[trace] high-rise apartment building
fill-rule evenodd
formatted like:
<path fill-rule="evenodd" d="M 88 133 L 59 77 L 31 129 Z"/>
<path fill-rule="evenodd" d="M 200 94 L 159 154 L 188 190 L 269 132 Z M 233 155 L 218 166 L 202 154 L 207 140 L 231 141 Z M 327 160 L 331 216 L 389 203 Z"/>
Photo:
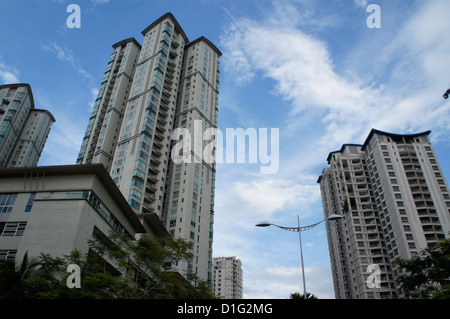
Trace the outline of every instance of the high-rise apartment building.
<path fill-rule="evenodd" d="M 234 257 L 217 257 L 213 259 L 214 269 L 213 291 L 216 297 L 222 299 L 243 299 L 243 281 L 242 264 L 240 260 L 233 256 Z"/>
<path fill-rule="evenodd" d="M 78 157 L 77 164 L 101 163 L 105 165 L 106 169 L 110 170 L 115 150 L 117 145 L 124 114 L 128 101 L 129 94 L 136 65 L 141 46 L 135 39 L 131 38 L 117 43 L 113 46 L 114 51 L 111 55 L 92 111 Z"/>
<path fill-rule="evenodd" d="M 400 272 L 394 261 L 397 257 L 409 259 L 417 255 L 422 250 L 447 237 L 450 230 L 450 191 L 429 138 L 430 131 L 416 134 L 393 134 L 373 129 L 363 145 L 346 144 L 338 151 L 330 153 L 327 160 L 330 166 L 324 169 L 319 179 L 325 217 L 334 214 L 341 214 L 345 217 L 340 221 L 326 224 L 334 287 L 336 298 L 379 298 L 402 297 L 403 295 L 398 279 Z"/>
<path fill-rule="evenodd" d="M 33 95 L 29 84 L 7 84 L 5 85 L 0 85 L 0 168 L 11 167 L 32 167 L 36 166 L 38 162 L 49 133 L 52 123 L 56 121 L 53 116 L 49 111 L 35 108 Z"/>
<path fill-rule="evenodd" d="M 215 164 L 205 159 L 198 150 L 202 150 L 205 143 L 201 138 L 205 130 L 217 127 L 220 56 L 221 52 L 210 41 L 203 37 L 190 41 L 173 15 L 168 12 L 142 31 L 144 38 L 142 46 L 133 38 L 115 44 L 88 125 L 77 161 L 78 164 L 103 163 L 131 206 L 141 219 L 156 212 L 172 236 L 183 238 L 193 243 L 193 260 L 178 264 L 177 270 L 194 272 L 203 280 L 212 280 L 212 255 L 215 177 Z"/>

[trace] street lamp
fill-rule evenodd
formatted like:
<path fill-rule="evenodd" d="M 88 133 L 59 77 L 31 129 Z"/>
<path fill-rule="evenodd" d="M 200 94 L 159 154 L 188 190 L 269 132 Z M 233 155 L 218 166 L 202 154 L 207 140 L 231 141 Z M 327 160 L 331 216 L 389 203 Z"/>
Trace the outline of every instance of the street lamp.
<path fill-rule="evenodd" d="M 275 226 L 284 230 L 296 232 L 300 233 L 299 234 L 300 250 L 301 262 L 302 274 L 304 293 L 304 298 L 307 299 L 306 292 L 306 288 L 303 257 L 302 251 L 301 232 L 304 231 L 308 230 L 318 225 L 326 220 L 329 221 L 335 221 L 340 219 L 344 216 L 336 214 L 332 214 L 327 218 L 321 221 L 311 225 L 301 227 L 300 224 L 299 217 L 297 214 L 298 226 L 296 227 L 289 227 L 281 226 L 265 221 L 256 224 L 257 227 L 262 227 Z"/>
<path fill-rule="evenodd" d="M 448 98 L 450 94 L 450 89 L 449 89 L 444 93 L 443 97 L 444 99 L 448 99 Z"/>

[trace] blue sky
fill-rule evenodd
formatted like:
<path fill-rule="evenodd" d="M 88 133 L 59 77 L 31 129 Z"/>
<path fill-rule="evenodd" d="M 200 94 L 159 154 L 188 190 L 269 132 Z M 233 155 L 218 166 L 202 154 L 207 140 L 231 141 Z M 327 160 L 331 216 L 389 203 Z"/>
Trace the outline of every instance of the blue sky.
<path fill-rule="evenodd" d="M 219 114 L 219 128 L 279 128 L 280 168 L 276 174 L 262 175 L 258 164 L 217 164 L 214 256 L 236 256 L 242 260 L 244 272 L 244 297 L 249 298 L 288 298 L 290 293 L 302 290 L 298 235 L 274 227 L 257 229 L 254 224 L 263 220 L 286 226 L 295 226 L 299 214 L 302 225 L 312 224 L 323 219 L 319 188 L 315 181 L 326 164 L 327 153 L 339 149 L 343 143 L 363 143 L 372 127 L 394 133 L 413 133 L 431 130 L 431 138 L 445 175 L 450 176 L 450 165 L 447 160 L 450 153 L 450 102 L 441 96 L 450 86 L 450 22 L 448 15 L 450 4 L 448 0 L 413 1 L 397 0 L 307 0 L 69 0 L 0 0 L 0 83 L 25 82 L 31 85 L 37 107 L 49 109 L 56 119 L 39 165 L 74 164 L 76 159 L 93 103 L 114 43 L 133 36 L 142 43 L 141 31 L 166 12 L 172 12 L 191 40 L 204 35 L 222 50 Z M 303 242 L 307 290 L 322 298 L 334 298 L 325 229 L 322 225 L 303 233 Z M 66 27 L 67 7 L 71 2 L 81 7 L 81 29 L 70 29 Z M 381 28 L 368 29 L 366 7 L 371 3 L 379 5 L 381 12 Z"/>

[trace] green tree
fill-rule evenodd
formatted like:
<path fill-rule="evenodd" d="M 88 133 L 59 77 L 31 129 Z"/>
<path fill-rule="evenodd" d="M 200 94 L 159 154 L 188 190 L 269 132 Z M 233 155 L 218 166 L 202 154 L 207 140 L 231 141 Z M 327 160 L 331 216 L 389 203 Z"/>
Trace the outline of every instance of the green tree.
<path fill-rule="evenodd" d="M 290 299 L 305 299 L 303 294 L 298 293 L 300 292 L 295 292 L 290 294 Z M 318 299 L 315 295 L 312 294 L 307 292 L 306 294 L 307 298 L 306 299 Z"/>
<path fill-rule="evenodd" d="M 29 279 L 37 275 L 37 271 L 39 268 L 39 262 L 38 258 L 28 258 L 28 252 L 26 252 L 23 257 L 20 263 L 16 264 L 14 260 L 7 260 L 0 263 L 0 297 L 5 298 L 20 298 L 25 297 L 22 293 L 24 289 L 24 282 Z"/>
<path fill-rule="evenodd" d="M 421 298 L 419 299 L 431 298 L 450 299 L 450 239 L 446 239 L 439 242 L 432 247 L 427 248 L 420 252 L 419 255 L 409 260 L 398 258 L 395 263 L 406 273 L 399 278 L 404 292 L 407 298 Z"/>
<path fill-rule="evenodd" d="M 170 271 L 171 264 L 192 258 L 192 254 L 187 251 L 192 247 L 190 243 L 182 239 L 153 239 L 144 235 L 137 240 L 111 232 L 111 242 L 107 244 L 94 241 L 88 242 L 91 248 L 87 254 L 76 250 L 61 258 L 42 253 L 39 257 L 29 259 L 27 253 L 20 264 L 16 265 L 11 261 L 6 261 L 0 264 L 0 298 L 58 298 L 71 299 L 76 298 L 105 299 L 179 298 L 186 299 L 203 298 L 213 298 L 209 284 L 200 280 L 195 274 L 187 274 L 188 280 L 177 272 Z M 66 282 L 69 275 L 66 268 L 73 263 L 79 266 L 81 271 L 81 288 L 68 288 Z M 113 270 L 111 263 L 117 268 Z"/>
<path fill-rule="evenodd" d="M 175 239 L 171 238 L 161 238 L 153 239 L 148 236 L 142 236 L 137 240 L 111 232 L 110 237 L 112 241 L 111 245 L 106 245 L 91 241 L 91 247 L 98 252 L 100 256 L 106 256 L 116 262 L 122 273 L 134 274 L 130 278 L 134 279 L 134 283 L 145 298 L 184 298 L 188 299 L 197 298 L 213 298 L 210 287 L 208 283 L 200 280 L 195 274 L 191 273 L 186 274 L 187 280 L 177 272 L 170 271 L 171 265 L 184 260 L 188 261 L 193 258 L 193 254 L 188 251 L 192 248 L 192 243 L 180 238 Z"/>

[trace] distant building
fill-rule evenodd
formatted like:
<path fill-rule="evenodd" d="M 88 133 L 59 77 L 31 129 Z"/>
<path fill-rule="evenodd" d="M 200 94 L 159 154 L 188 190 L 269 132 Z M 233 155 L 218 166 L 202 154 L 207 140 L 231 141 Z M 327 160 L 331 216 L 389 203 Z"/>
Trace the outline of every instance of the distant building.
<path fill-rule="evenodd" d="M 336 298 L 393 298 L 404 296 L 398 279 L 400 274 L 394 260 L 399 257 L 409 259 L 417 255 L 422 250 L 433 245 L 449 236 L 450 226 L 450 191 L 429 138 L 430 131 L 416 134 L 393 134 L 373 129 L 370 133 L 363 145 L 345 144 L 339 151 L 331 152 L 327 159 L 329 167 L 325 168 L 319 178 L 324 215 L 339 214 L 345 216 L 341 221 L 326 224 L 335 294 Z"/>
<path fill-rule="evenodd" d="M 166 13 L 141 32 L 144 37 L 142 46 L 133 37 L 114 44 L 85 133 L 76 164 L 102 163 L 110 173 L 113 179 L 134 211 L 142 216 L 156 213 L 172 236 L 192 242 L 193 260 L 179 262 L 177 268 L 182 273 L 192 272 L 207 281 L 212 281 L 212 257 L 215 185 L 215 163 L 207 162 L 202 156 L 204 142 L 193 137 L 200 136 L 209 128 L 217 128 L 220 67 L 219 58 L 222 54 L 215 45 L 202 36 L 191 42 L 172 13 Z M 178 127 L 181 133 L 173 135 Z"/>
<path fill-rule="evenodd" d="M 216 297 L 223 299 L 243 299 L 243 281 L 242 264 L 240 260 L 233 256 L 234 257 L 218 257 L 213 259 L 214 267 L 214 272 L 213 291 Z"/>
<path fill-rule="evenodd" d="M 56 121 L 53 116 L 49 111 L 35 108 L 33 95 L 29 84 L 8 84 L 4 85 L 0 85 L 0 168 L 9 167 L 33 167 L 37 165 L 49 133 L 52 123 Z"/>
<path fill-rule="evenodd" d="M 156 216 L 146 216 L 141 223 L 101 163 L 90 165 L 72 165 L 26 168 L 8 168 L 0 169 L 0 260 L 11 259 L 17 256 L 19 261 L 26 251 L 31 256 L 38 256 L 41 252 L 61 257 L 75 249 L 85 252 L 89 252 L 88 240 L 97 240 L 101 242 L 107 242 L 110 231 L 127 234 L 134 238 L 136 234 L 145 232 L 154 237 L 169 237 L 169 234 Z M 115 270 L 111 264 L 110 270 Z"/>

